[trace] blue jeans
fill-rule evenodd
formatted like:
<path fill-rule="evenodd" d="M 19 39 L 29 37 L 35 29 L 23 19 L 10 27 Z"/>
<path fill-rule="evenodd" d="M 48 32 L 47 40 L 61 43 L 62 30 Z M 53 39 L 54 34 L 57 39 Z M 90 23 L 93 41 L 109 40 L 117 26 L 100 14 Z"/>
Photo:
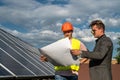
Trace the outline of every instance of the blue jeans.
<path fill-rule="evenodd" d="M 77 75 L 71 76 L 67 76 L 55 75 L 55 80 L 78 80 L 78 76 Z"/>

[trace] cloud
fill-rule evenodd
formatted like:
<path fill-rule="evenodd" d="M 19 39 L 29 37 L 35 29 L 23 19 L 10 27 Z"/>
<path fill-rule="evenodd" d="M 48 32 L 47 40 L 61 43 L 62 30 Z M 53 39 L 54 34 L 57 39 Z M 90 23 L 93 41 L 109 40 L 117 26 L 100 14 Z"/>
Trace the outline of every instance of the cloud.
<path fill-rule="evenodd" d="M 48 2 L 49 1 L 45 1 L 49 4 L 43 4 L 44 2 L 39 2 L 35 0 L 22 0 L 18 1 L 14 0 L 2 0 L 4 1 L 0 1 L 5 4 L 2 6 L 0 6 L 0 17 L 1 17 L 0 21 L 4 21 L 4 20 L 15 24 L 18 25 L 24 26 L 27 29 L 33 30 L 35 28 L 41 28 L 49 26 L 53 24 L 57 24 L 55 23 L 59 21 L 61 22 L 64 18 L 69 19 L 69 18 L 74 19 L 76 18 L 76 22 L 87 22 L 92 19 L 95 18 L 99 18 L 110 22 L 107 23 L 111 23 L 114 26 L 118 26 L 119 21 L 119 17 L 115 22 L 116 18 L 113 18 L 115 13 L 116 15 L 116 16 L 120 13 L 119 9 L 119 5 L 120 1 L 115 0 L 107 1 L 108 0 L 104 1 L 105 0 L 98 1 L 94 0 L 88 1 L 79 0 L 81 1 L 75 0 L 65 0 L 65 2 L 67 4 L 63 4 L 64 6 L 60 6 L 60 5 L 57 5 L 57 1 L 53 0 Z M 95 4 L 93 5 L 88 5 L 90 4 Z M 62 2 L 61 0 L 61 4 L 62 5 L 62 3 L 64 0 Z M 114 23 L 113 21 L 114 19 Z M 53 4 L 54 3 L 56 4 Z M 114 10 L 116 11 L 113 11 Z"/>
<path fill-rule="evenodd" d="M 120 33 L 118 32 L 106 32 L 106 33 L 113 41 L 117 41 L 118 39 L 119 36 L 120 38 Z"/>
<path fill-rule="evenodd" d="M 22 9 L 28 9 L 37 8 L 35 7 L 40 6 L 40 3 L 39 3 L 34 0 L 18 0 L 20 1 L 14 0 L 3 0 L 1 1 L 0 1 L 3 5 L 2 6 L 11 8 L 15 9 L 19 9 L 17 8 Z"/>
<path fill-rule="evenodd" d="M 107 23 L 113 26 L 120 26 L 120 19 L 119 18 L 115 19 L 117 18 L 111 18 L 107 21 L 110 21 Z"/>

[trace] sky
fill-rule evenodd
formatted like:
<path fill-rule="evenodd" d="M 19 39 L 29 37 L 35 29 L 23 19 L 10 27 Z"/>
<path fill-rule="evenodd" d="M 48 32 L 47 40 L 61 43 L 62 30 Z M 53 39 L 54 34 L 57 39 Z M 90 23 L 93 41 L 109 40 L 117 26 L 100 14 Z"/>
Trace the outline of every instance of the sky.
<path fill-rule="evenodd" d="M 118 47 L 117 43 L 118 41 L 118 37 L 120 37 L 120 0 L 86 0 L 88 1 L 82 0 L 0 0 L 0 28 L 27 42 L 37 48 L 40 48 L 47 45 L 52 43 L 62 38 L 63 38 L 63 34 L 61 31 L 61 25 L 66 21 L 68 21 L 72 23 L 74 27 L 74 30 L 73 37 L 75 37 L 82 41 L 90 51 L 92 51 L 94 47 L 95 43 L 95 39 L 91 33 L 91 29 L 89 27 L 90 22 L 94 20 L 98 19 L 103 21 L 106 27 L 106 31 L 105 32 L 108 37 L 110 37 L 113 42 L 114 46 L 113 57 L 117 54 L 116 49 Z"/>

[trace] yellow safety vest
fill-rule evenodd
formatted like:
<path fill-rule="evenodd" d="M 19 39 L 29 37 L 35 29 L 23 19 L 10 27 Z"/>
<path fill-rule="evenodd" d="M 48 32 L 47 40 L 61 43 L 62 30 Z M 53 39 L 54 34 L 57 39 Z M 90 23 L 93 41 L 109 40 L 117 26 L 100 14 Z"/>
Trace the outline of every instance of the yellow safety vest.
<path fill-rule="evenodd" d="M 54 66 L 55 71 L 59 71 L 70 70 L 78 71 L 79 69 L 79 65 L 78 65 L 72 64 L 74 65 L 66 66 Z M 73 37 L 71 43 L 72 49 L 76 49 L 79 50 L 80 48 L 80 41 L 78 39 L 74 38 Z"/>
<path fill-rule="evenodd" d="M 80 41 L 78 39 L 74 38 L 72 38 L 71 45 L 72 45 L 72 49 L 76 49 L 79 50 L 80 48 Z"/>

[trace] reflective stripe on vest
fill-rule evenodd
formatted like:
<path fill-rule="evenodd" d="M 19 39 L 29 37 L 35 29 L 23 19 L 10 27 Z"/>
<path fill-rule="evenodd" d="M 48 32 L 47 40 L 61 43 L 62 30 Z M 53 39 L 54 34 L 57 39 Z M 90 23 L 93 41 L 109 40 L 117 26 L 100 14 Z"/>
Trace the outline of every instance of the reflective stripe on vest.
<path fill-rule="evenodd" d="M 73 65 L 75 64 L 68 66 L 54 66 L 55 71 L 59 71 L 70 70 L 78 71 L 79 70 L 79 66 L 77 65 Z M 76 49 L 79 50 L 80 48 L 80 41 L 78 39 L 72 38 L 71 44 L 72 48 L 72 49 Z"/>
<path fill-rule="evenodd" d="M 72 65 L 70 66 L 54 66 L 55 71 L 60 71 L 71 70 L 78 71 L 79 70 L 79 66 L 77 65 Z"/>

